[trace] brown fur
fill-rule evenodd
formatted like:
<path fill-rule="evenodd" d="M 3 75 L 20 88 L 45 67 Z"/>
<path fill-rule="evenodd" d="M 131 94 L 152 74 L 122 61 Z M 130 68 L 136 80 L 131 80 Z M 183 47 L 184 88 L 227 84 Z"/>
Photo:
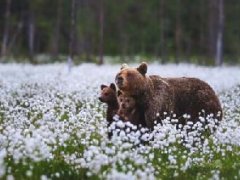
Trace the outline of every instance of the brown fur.
<path fill-rule="evenodd" d="M 122 93 L 120 90 L 118 93 L 118 99 L 119 109 L 117 114 L 118 114 L 123 121 L 128 121 L 135 125 L 140 125 L 145 126 L 144 114 L 141 113 L 137 107 L 137 105 L 135 99 L 132 97 Z"/>
<path fill-rule="evenodd" d="M 208 115 L 212 113 L 214 117 L 221 121 L 222 117 L 222 110 L 220 102 L 213 89 L 205 82 L 199 79 L 195 78 L 189 78 L 183 77 L 181 78 L 165 78 L 165 80 L 173 89 L 175 95 L 174 100 L 174 112 L 177 116 L 181 122 L 179 123 L 184 124 L 185 124 L 183 118 L 181 118 L 184 113 L 192 115 L 191 116 L 191 120 L 195 123 L 198 119 L 199 114 L 203 109 L 205 113 L 201 115 Z M 219 116 L 218 117 L 218 112 L 220 112 Z"/>
<path fill-rule="evenodd" d="M 109 85 L 111 86 L 101 85 L 101 94 L 99 98 L 100 101 L 106 103 L 108 107 L 107 106 L 107 111 L 106 116 L 107 114 L 107 120 L 109 124 L 113 121 L 113 116 L 118 113 L 117 112 L 119 108 L 118 102 L 117 99 L 116 88 L 114 84 L 112 83 Z"/>
<path fill-rule="evenodd" d="M 154 125 L 154 121 L 157 120 L 159 123 L 163 117 L 164 112 L 167 112 L 169 114 L 174 113 L 181 119 L 182 115 L 187 113 L 191 115 L 191 120 L 195 122 L 199 112 L 201 112 L 203 108 L 207 114 L 213 113 L 216 118 L 218 112 L 222 112 L 222 109 L 220 103 L 212 88 L 206 83 L 196 78 L 162 78 L 159 76 L 154 75 L 152 76 L 147 76 L 147 63 L 143 63 L 137 68 L 125 67 L 120 70 L 116 77 L 116 83 L 120 90 L 121 90 L 126 94 L 135 98 L 137 106 L 139 110 L 144 112 L 145 120 L 147 127 L 152 129 Z M 184 121 L 180 120 L 181 125 L 186 123 Z M 221 121 L 221 115 L 217 118 Z"/>

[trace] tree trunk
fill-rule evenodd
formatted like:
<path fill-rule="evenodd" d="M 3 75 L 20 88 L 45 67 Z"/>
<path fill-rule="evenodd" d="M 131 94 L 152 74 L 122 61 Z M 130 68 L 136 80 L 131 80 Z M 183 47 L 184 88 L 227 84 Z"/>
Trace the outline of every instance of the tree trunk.
<path fill-rule="evenodd" d="M 28 29 L 28 40 L 29 56 L 30 62 L 34 64 L 36 63 L 34 59 L 34 45 L 35 41 L 34 43 L 35 39 L 35 20 L 33 10 L 31 6 L 30 8 L 29 16 Z"/>
<path fill-rule="evenodd" d="M 209 12 L 208 19 L 208 58 L 212 60 L 214 59 L 215 52 L 216 46 L 216 32 L 217 26 L 216 22 L 217 14 L 217 1 L 219 0 L 211 0 L 210 2 L 209 0 L 208 14 Z"/>
<path fill-rule="evenodd" d="M 224 23 L 224 0 L 218 0 L 218 9 L 217 30 L 216 46 L 215 61 L 215 65 L 219 66 L 222 65 L 223 61 L 223 39 Z"/>
<path fill-rule="evenodd" d="M 127 57 L 128 54 L 129 56 L 129 46 L 128 48 L 129 42 L 129 38 L 127 33 L 126 32 L 126 16 L 122 14 L 122 11 L 119 17 L 118 15 L 117 22 L 117 28 L 118 32 L 117 33 L 119 36 L 119 41 L 118 39 L 119 45 L 120 55 L 123 62 L 125 62 Z"/>
<path fill-rule="evenodd" d="M 125 33 L 125 28 L 124 28 L 125 26 L 124 19 L 123 17 L 119 17 L 118 20 L 118 28 L 119 40 L 121 57 L 124 63 L 128 54 L 129 47 L 128 46 L 128 36 L 126 32 Z"/>
<path fill-rule="evenodd" d="M 83 39 L 83 48 L 84 52 L 86 55 L 86 60 L 87 62 L 91 62 L 93 61 L 92 57 L 93 49 L 93 39 L 91 31 L 92 32 L 93 21 L 90 20 L 86 22 L 86 28 Z M 87 12 L 91 11 L 90 3 L 89 1 L 85 1 L 85 7 L 87 10 Z"/>
<path fill-rule="evenodd" d="M 4 18 L 5 24 L 4 26 L 3 37 L 1 51 L 1 56 L 3 57 L 7 55 L 7 47 L 9 39 L 9 20 L 10 14 L 11 0 L 6 0 L 6 4 L 5 19 Z"/>
<path fill-rule="evenodd" d="M 20 22 L 19 22 L 16 30 L 12 37 L 10 42 L 9 43 L 8 47 L 8 51 L 12 52 L 12 50 L 16 42 L 16 40 L 19 36 L 23 27 L 23 23 L 21 19 Z"/>
<path fill-rule="evenodd" d="M 71 20 L 70 29 L 69 44 L 69 51 L 68 64 L 69 71 L 71 71 L 72 64 L 73 60 L 74 52 L 74 39 L 75 35 L 76 23 L 76 0 L 72 0 L 71 3 Z"/>
<path fill-rule="evenodd" d="M 199 40 L 199 49 L 201 50 L 197 52 L 200 54 L 200 61 L 202 57 L 201 56 L 205 53 L 206 56 L 206 36 L 204 23 L 206 19 L 205 15 L 205 11 L 206 5 L 205 7 L 206 2 L 202 0 L 201 2 L 200 0 L 199 14 L 200 18 L 199 27 L 200 31 Z"/>
<path fill-rule="evenodd" d="M 99 65 L 102 65 L 104 61 L 103 58 L 103 49 L 104 33 L 104 0 L 100 0 L 100 4 L 99 19 L 99 23 L 100 27 L 99 32 L 99 63 L 98 61 Z"/>
<path fill-rule="evenodd" d="M 181 50 L 181 34 L 182 34 L 181 30 L 182 32 L 181 28 L 181 24 L 180 20 L 181 22 L 180 15 L 181 15 L 180 8 L 181 8 L 180 5 L 180 0 L 177 0 L 177 5 L 176 12 L 175 16 L 176 14 L 175 20 L 176 18 L 175 36 L 175 49 L 176 47 L 175 56 L 175 62 L 178 63 L 179 63 L 180 54 Z"/>
<path fill-rule="evenodd" d="M 165 37 L 165 16 L 164 18 L 165 11 L 164 13 L 165 5 L 165 0 L 160 0 L 160 52 L 161 62 L 164 63 L 165 63 L 167 59 L 166 58 L 166 52 Z"/>
<path fill-rule="evenodd" d="M 51 45 L 51 54 L 53 58 L 57 58 L 59 54 L 59 38 L 60 28 L 62 13 L 62 0 L 58 0 L 57 9 L 57 13 L 56 22 L 55 26 L 52 40 Z"/>

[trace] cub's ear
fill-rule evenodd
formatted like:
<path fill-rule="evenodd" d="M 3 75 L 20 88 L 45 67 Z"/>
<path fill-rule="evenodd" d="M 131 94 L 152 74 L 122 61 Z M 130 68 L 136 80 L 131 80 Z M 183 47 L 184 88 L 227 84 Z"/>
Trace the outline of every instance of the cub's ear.
<path fill-rule="evenodd" d="M 102 84 L 100 87 L 101 89 L 102 90 L 108 86 Z"/>
<path fill-rule="evenodd" d="M 125 63 L 123 64 L 122 65 L 120 69 L 120 70 L 130 67 Z"/>
<path fill-rule="evenodd" d="M 147 63 L 143 62 L 142 62 L 137 69 L 142 75 L 145 75 L 147 72 Z"/>
<path fill-rule="evenodd" d="M 116 91 L 116 87 L 114 83 L 111 83 L 110 86 L 110 88 L 114 90 L 115 91 Z"/>
<path fill-rule="evenodd" d="M 117 96 L 120 96 L 122 93 L 119 89 L 117 92 Z"/>

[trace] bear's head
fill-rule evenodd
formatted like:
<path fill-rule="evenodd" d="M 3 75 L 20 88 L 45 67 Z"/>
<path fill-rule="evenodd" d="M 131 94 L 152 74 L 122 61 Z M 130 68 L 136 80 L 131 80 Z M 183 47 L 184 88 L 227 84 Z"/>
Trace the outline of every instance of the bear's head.
<path fill-rule="evenodd" d="M 101 87 L 101 94 L 99 98 L 99 99 L 101 102 L 110 103 L 115 103 L 115 101 L 117 101 L 116 87 L 115 84 L 111 83 L 110 86 L 104 85 L 99 86 Z"/>
<path fill-rule="evenodd" d="M 115 80 L 116 83 L 119 89 L 123 91 L 125 93 L 131 95 L 136 95 L 140 92 L 145 90 L 145 88 L 147 81 L 147 75 L 146 77 L 147 69 L 147 65 L 146 63 L 142 63 L 136 68 L 129 67 L 125 64 L 123 65 L 119 73 L 116 75 Z"/>
<path fill-rule="evenodd" d="M 118 93 L 118 97 L 117 100 L 118 98 L 119 109 L 124 112 L 128 112 L 131 111 L 136 108 L 136 102 L 134 98 L 125 94 L 121 91 L 119 89 Z"/>

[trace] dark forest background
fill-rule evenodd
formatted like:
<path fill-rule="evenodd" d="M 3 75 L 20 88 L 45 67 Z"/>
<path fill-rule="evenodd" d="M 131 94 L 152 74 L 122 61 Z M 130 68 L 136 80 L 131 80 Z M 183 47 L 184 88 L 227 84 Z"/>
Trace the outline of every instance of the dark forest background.
<path fill-rule="evenodd" d="M 123 0 L 119 1 L 115 0 L 0 0 L 0 53 L 2 62 L 8 62 L 13 59 L 16 61 L 26 61 L 34 63 L 61 61 L 65 61 L 70 58 L 78 63 L 83 61 L 94 62 L 101 64 L 105 62 L 106 57 L 117 57 L 123 61 L 128 61 L 133 60 L 137 57 L 153 60 L 157 60 L 162 63 L 173 62 L 177 63 L 182 62 L 196 63 L 210 65 L 220 65 L 224 63 L 233 64 L 240 63 L 240 0 L 149 0 Z"/>

